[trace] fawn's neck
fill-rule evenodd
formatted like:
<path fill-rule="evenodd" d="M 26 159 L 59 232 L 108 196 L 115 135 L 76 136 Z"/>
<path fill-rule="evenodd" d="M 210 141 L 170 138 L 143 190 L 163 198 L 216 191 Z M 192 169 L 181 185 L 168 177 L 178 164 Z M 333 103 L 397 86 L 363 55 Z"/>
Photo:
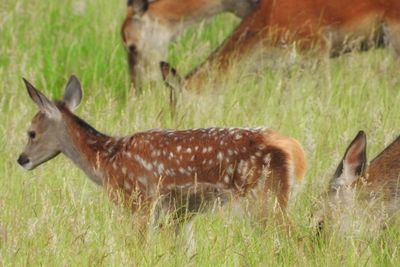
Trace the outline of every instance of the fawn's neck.
<path fill-rule="evenodd" d="M 100 133 L 88 124 L 64 108 L 62 113 L 66 128 L 61 139 L 63 153 L 74 162 L 74 164 L 84 171 L 87 176 L 94 182 L 99 185 L 103 185 L 107 174 L 108 160 L 118 153 L 118 148 L 116 144 L 116 139 Z"/>

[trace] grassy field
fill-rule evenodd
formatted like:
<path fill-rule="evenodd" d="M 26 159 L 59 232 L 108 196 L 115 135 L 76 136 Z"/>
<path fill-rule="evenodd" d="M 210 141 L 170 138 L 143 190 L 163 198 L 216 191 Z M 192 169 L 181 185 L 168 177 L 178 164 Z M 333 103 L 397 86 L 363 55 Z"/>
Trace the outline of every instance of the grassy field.
<path fill-rule="evenodd" d="M 167 102 L 168 92 L 162 82 L 150 85 L 140 96 L 135 96 L 130 87 L 124 51 L 119 34 L 119 27 L 125 13 L 124 1 L 90 0 L 41 1 L 37 0 L 1 0 L 0 8 L 0 266 L 51 266 L 200 266 L 400 266 L 400 227 L 396 225 L 373 236 L 340 235 L 333 232 L 318 240 L 310 229 L 308 216 L 317 197 L 324 189 L 348 144 L 361 128 L 368 134 L 368 154 L 371 158 L 400 133 L 400 64 L 393 51 L 387 49 L 347 55 L 306 68 L 300 64 L 292 66 L 290 71 L 269 69 L 255 74 L 243 73 L 234 80 L 227 80 L 220 90 L 196 96 L 183 96 L 175 118 L 171 118 Z M 110 203 L 104 191 L 91 182 L 62 155 L 31 172 L 26 172 L 15 163 L 26 141 L 26 128 L 37 109 L 27 94 L 21 78 L 25 77 L 48 95 L 56 98 L 61 95 L 66 81 L 72 72 L 81 78 L 85 98 L 76 113 L 102 132 L 114 135 L 123 135 L 152 128 L 184 128 L 214 126 L 267 126 L 298 139 L 306 149 L 309 165 L 307 175 L 303 185 L 290 207 L 290 215 L 300 234 L 289 238 L 270 224 L 264 230 L 249 218 L 225 218 L 224 213 L 206 214 L 196 217 L 195 224 L 197 255 L 186 257 L 183 237 L 175 237 L 172 230 L 161 230 L 152 242 L 147 242 L 134 215 Z M 189 30 L 171 49 L 170 62 L 184 72 L 196 65 L 227 35 L 237 21 L 229 16 L 221 16 L 208 25 Z"/>

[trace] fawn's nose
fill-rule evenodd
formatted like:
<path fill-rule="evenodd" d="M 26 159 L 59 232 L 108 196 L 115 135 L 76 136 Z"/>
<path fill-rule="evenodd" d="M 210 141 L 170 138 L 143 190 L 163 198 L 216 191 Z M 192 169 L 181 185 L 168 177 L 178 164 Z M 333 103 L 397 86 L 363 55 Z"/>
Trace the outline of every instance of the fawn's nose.
<path fill-rule="evenodd" d="M 27 155 L 21 154 L 17 160 L 18 164 L 21 164 L 19 165 L 23 166 L 29 163 L 30 161 L 28 157 L 26 156 Z"/>

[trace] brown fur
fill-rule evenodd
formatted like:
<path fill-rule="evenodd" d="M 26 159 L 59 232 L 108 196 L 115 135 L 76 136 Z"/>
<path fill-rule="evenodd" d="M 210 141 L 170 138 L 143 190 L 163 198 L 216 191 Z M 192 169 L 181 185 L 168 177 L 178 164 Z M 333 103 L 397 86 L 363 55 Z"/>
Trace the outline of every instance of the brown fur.
<path fill-rule="evenodd" d="M 365 133 L 361 131 L 349 146 L 342 160 L 339 165 L 327 191 L 323 198 L 323 207 L 316 212 L 314 218 L 320 229 L 324 224 L 326 218 L 336 218 L 339 225 L 343 224 L 345 230 L 352 223 L 348 220 L 349 214 L 357 214 L 356 218 L 362 221 L 366 220 L 369 225 L 372 219 L 375 228 L 381 228 L 388 224 L 391 218 L 399 214 L 400 194 L 400 136 L 368 164 L 366 156 L 366 137 Z"/>
<path fill-rule="evenodd" d="M 226 70 L 232 63 L 236 56 L 244 58 L 258 49 L 260 45 L 266 50 L 276 47 L 283 47 L 294 44 L 299 49 L 303 51 L 317 50 L 324 51 L 333 56 L 356 49 L 364 50 L 377 45 L 381 45 L 383 32 L 382 28 L 387 27 L 389 34 L 389 41 L 400 55 L 400 1 L 394 0 L 358 0 L 350 2 L 343 0 L 332 1 L 318 0 L 283 0 L 279 1 L 271 0 L 261 0 L 260 6 L 244 19 L 229 38 L 202 64 L 186 76 L 185 81 L 187 89 L 194 87 L 208 76 L 207 69 Z"/>
<path fill-rule="evenodd" d="M 127 50 L 128 62 L 131 78 L 135 86 L 140 89 L 142 83 L 147 81 L 161 79 L 159 72 L 158 65 L 160 61 L 166 60 L 168 49 L 168 44 L 177 36 L 188 27 L 219 14 L 223 12 L 232 12 L 240 17 L 244 17 L 254 9 L 258 1 L 250 0 L 159 0 L 148 3 L 148 8 L 145 10 L 137 10 L 134 5 L 135 1 L 128 2 L 126 18 L 123 21 L 121 29 L 122 38 Z M 147 0 L 135 0 L 144 2 Z"/>
<path fill-rule="evenodd" d="M 369 191 L 379 192 L 380 190 L 384 191 L 382 197 L 387 200 L 389 200 L 396 196 L 400 194 L 400 136 L 390 145 L 384 150 L 374 159 L 370 163 L 367 169 L 363 179 L 358 182 L 363 181 L 368 187 Z"/>
<path fill-rule="evenodd" d="M 26 169 L 31 170 L 62 153 L 69 158 L 86 173 L 91 180 L 105 187 L 112 200 L 125 205 L 135 210 L 157 203 L 161 198 L 161 206 L 168 210 L 172 208 L 169 204 L 182 203 L 174 197 L 181 196 L 184 200 L 197 202 L 186 204 L 190 207 L 202 207 L 201 199 L 210 204 L 217 202 L 225 202 L 231 198 L 237 199 L 246 196 L 251 192 L 264 205 L 260 208 L 267 213 L 266 196 L 270 190 L 277 196 L 279 210 L 284 212 L 288 203 L 289 193 L 295 176 L 301 179 L 304 174 L 305 162 L 304 152 L 298 142 L 266 128 L 219 128 L 176 130 L 152 130 L 123 137 L 111 137 L 100 133 L 72 112 L 81 102 L 82 92 L 79 80 L 73 75 L 67 84 L 62 101 L 52 102 L 25 80 L 29 95 L 41 110 L 33 118 L 28 135 L 29 141 L 17 162 Z"/>
<path fill-rule="evenodd" d="M 230 191 L 233 195 L 244 196 L 248 190 L 257 184 L 259 178 L 263 176 L 263 170 L 268 164 L 271 171 L 270 178 L 272 182 L 268 183 L 277 194 L 283 210 L 286 206 L 290 187 L 288 165 L 293 165 L 300 180 L 304 174 L 305 157 L 297 141 L 268 130 L 223 129 L 219 128 L 177 131 L 169 131 L 157 130 L 135 134 L 123 139 L 115 139 L 93 136 L 76 124 L 67 111 L 62 112 L 73 134 L 75 142 L 92 166 L 99 166 L 106 177 L 106 185 L 116 192 L 122 191 L 128 200 L 133 193 L 144 199 L 151 199 L 156 197 L 155 192 L 166 194 L 171 190 L 181 187 L 193 188 L 198 186 L 204 189 L 204 185 L 211 185 L 212 191 Z M 144 177 L 148 180 L 146 185 L 139 181 L 137 177 Z M 86 140 L 98 140 L 94 145 L 88 145 Z M 138 156 L 145 161 L 144 165 L 133 158 Z M 262 159 L 270 154 L 271 160 L 267 163 Z M 164 171 L 160 173 L 156 170 L 162 163 Z M 127 182 L 131 185 L 131 191 L 124 186 Z M 103 152 L 107 147 L 112 147 L 113 151 Z M 134 174 L 134 179 L 129 179 L 129 174 Z M 161 154 L 153 157 L 152 152 Z M 113 163 L 117 164 L 118 168 L 113 168 Z M 239 166 L 248 163 L 247 167 Z M 131 157 L 126 156 L 129 151 Z M 126 172 L 122 173 L 125 166 Z M 154 163 L 154 167 L 148 167 Z"/>

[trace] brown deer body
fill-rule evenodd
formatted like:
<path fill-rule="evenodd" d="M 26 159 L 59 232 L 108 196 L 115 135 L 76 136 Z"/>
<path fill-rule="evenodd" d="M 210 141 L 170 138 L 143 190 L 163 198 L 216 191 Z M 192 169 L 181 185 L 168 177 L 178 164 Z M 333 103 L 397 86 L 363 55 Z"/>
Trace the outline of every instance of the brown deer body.
<path fill-rule="evenodd" d="M 305 171 L 305 159 L 303 150 L 296 140 L 281 135 L 268 129 L 260 128 L 243 129 L 239 128 L 214 128 L 173 131 L 169 130 L 154 130 L 137 133 L 131 136 L 120 138 L 110 137 L 98 132 L 71 112 L 80 104 L 82 94 L 79 82 L 75 77 L 71 77 L 62 101 L 54 102 L 49 100 L 29 83 L 25 82 L 30 96 L 41 110 L 36 114 L 28 131 L 29 141 L 24 151 L 18 159 L 18 163 L 28 170 L 32 169 L 61 153 L 66 155 L 96 183 L 105 186 L 113 200 L 127 205 L 134 210 L 155 202 L 161 196 L 169 195 L 172 200 L 179 194 L 185 194 L 187 199 L 196 201 L 204 196 L 204 200 L 238 198 L 260 185 L 264 185 L 263 192 L 270 190 L 276 193 L 279 205 L 282 210 L 286 208 L 290 188 L 296 177 L 301 180 Z M 191 207 L 196 207 L 197 203 L 187 203 Z M 260 179 L 265 179 L 265 183 L 260 183 Z"/>
<path fill-rule="evenodd" d="M 218 74 L 226 72 L 233 64 L 233 60 L 251 58 L 252 54 L 256 53 L 258 59 L 268 60 L 278 58 L 284 54 L 284 50 L 291 51 L 288 47 L 293 47 L 301 51 L 323 51 L 331 56 L 336 56 L 354 50 L 366 50 L 372 47 L 385 45 L 386 41 L 392 45 L 398 54 L 400 54 L 400 0 L 356 0 L 351 2 L 343 0 L 330 1 L 320 0 L 283 0 L 279 1 L 269 0 L 261 0 L 259 6 L 243 20 L 233 33 L 206 61 L 184 77 L 182 86 L 188 89 L 197 89 L 210 76 L 210 70 L 219 72 Z"/>
<path fill-rule="evenodd" d="M 140 88 L 142 82 L 152 80 L 160 80 L 161 76 L 159 72 L 158 63 L 166 60 L 169 43 L 189 26 L 210 18 L 223 12 L 231 12 L 241 17 L 246 16 L 257 4 L 258 0 L 160 0 L 156 1 L 142 0 L 130 0 L 128 3 L 127 14 L 121 28 L 122 38 L 127 49 L 129 66 L 131 78 L 137 88 Z"/>
<path fill-rule="evenodd" d="M 400 210 L 400 136 L 368 164 L 366 154 L 366 136 L 364 132 L 360 131 L 348 148 L 333 177 L 330 182 L 329 188 L 322 202 L 323 207 L 317 211 L 314 217 L 315 222 L 322 228 L 327 218 L 336 221 L 349 225 L 348 221 L 340 221 L 342 217 L 347 217 L 351 214 L 355 214 L 358 218 L 362 217 L 357 211 L 357 209 L 366 212 L 362 215 L 371 218 L 368 218 L 376 228 L 381 228 L 389 223 L 391 218 L 396 217 Z"/>

